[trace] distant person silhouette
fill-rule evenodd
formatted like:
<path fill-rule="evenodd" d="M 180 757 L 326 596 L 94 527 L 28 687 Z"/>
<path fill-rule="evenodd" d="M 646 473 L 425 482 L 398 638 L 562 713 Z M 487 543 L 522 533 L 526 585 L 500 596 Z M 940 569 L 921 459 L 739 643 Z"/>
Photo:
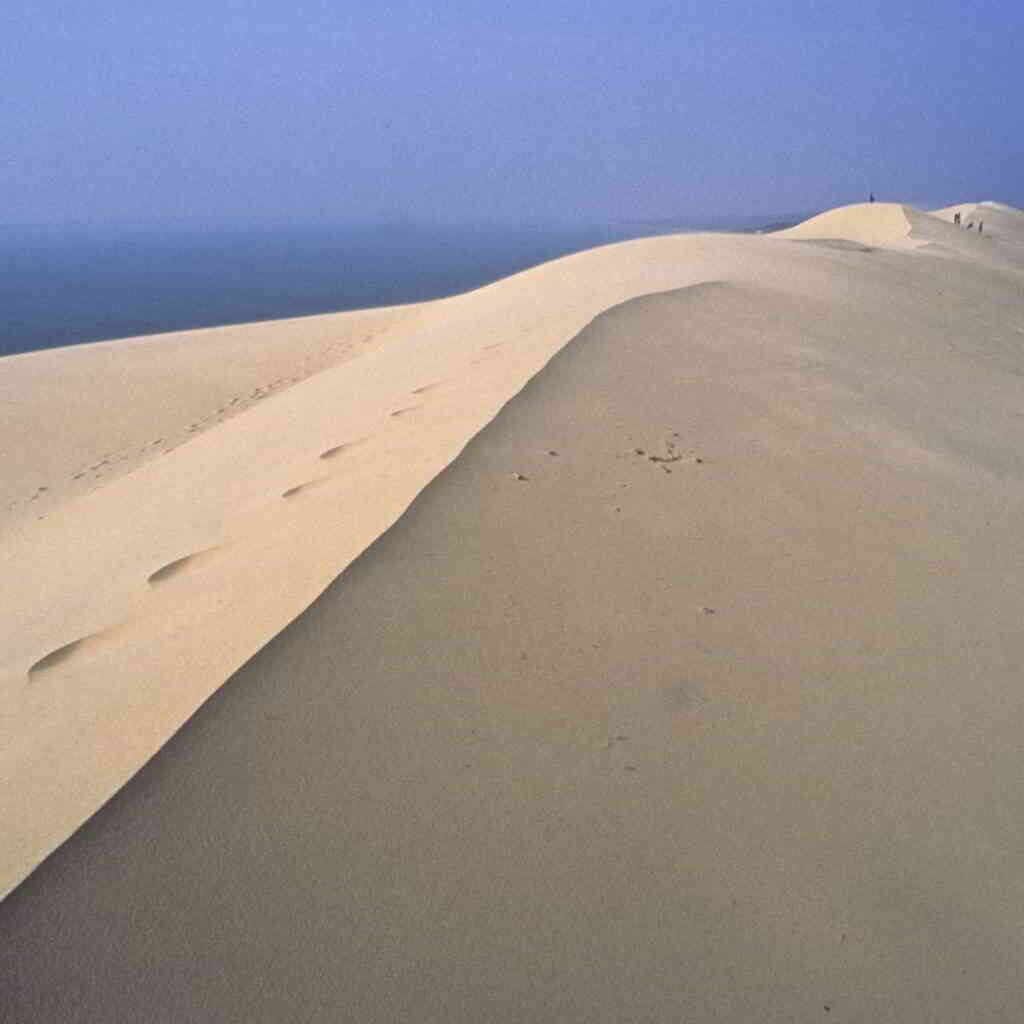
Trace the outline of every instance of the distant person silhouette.
<path fill-rule="evenodd" d="M 959 211 L 955 213 L 953 223 L 958 226 L 961 224 L 961 214 Z"/>
<path fill-rule="evenodd" d="M 873 192 L 869 194 L 869 202 L 874 203 L 875 201 L 875 197 L 873 193 Z"/>
<path fill-rule="evenodd" d="M 979 234 L 981 234 L 983 230 L 983 220 L 979 220 L 978 229 Z"/>
<path fill-rule="evenodd" d="M 968 222 L 966 226 L 966 230 L 971 230 L 974 226 L 973 222 Z"/>

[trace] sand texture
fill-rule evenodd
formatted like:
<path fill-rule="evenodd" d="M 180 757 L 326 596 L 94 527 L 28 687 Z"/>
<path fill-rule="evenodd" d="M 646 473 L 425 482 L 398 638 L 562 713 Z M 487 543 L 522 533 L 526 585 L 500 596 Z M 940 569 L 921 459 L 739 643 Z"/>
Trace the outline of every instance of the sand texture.
<path fill-rule="evenodd" d="M 0 922 L 0 1019 L 16 1021 L 792 1021 L 1014 1021 L 1024 1005 L 1024 868 L 1018 839 L 1024 814 L 1024 639 L 1024 213 L 989 202 L 934 213 L 879 202 L 836 210 L 775 236 L 692 235 L 640 240 L 577 254 L 456 298 L 395 309 L 285 323 L 307 368 L 272 324 L 89 347 L 94 369 L 131 350 L 123 375 L 99 373 L 64 427 L 74 452 L 50 456 L 43 511 L 14 498 L 2 523 L 0 849 Z M 244 361 L 245 330 L 261 331 L 267 376 L 292 379 L 260 399 L 210 418 L 171 449 L 84 484 L 66 470 L 112 438 L 134 452 L 159 420 L 168 437 L 203 416 L 190 383 L 168 379 L 153 404 L 139 398 L 139 381 L 158 383 L 161 354 L 227 345 Z M 0 361 L 0 391 L 19 400 L 17 445 L 2 452 L 6 494 L 32 487 L 34 421 L 30 382 L 74 372 L 75 349 Z M 218 365 L 212 399 L 264 386 Z M 41 382 L 37 415 L 51 431 L 61 401 Z M 959 209 L 985 216 L 985 235 L 949 223 Z"/>

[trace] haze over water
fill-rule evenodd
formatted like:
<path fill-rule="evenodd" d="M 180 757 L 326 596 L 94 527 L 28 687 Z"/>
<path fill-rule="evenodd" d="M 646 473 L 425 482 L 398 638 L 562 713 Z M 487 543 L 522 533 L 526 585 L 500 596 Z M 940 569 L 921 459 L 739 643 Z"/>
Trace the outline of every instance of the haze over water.
<path fill-rule="evenodd" d="M 431 226 L 411 224 L 328 226 L 112 229 L 8 228 L 0 233 L 0 356 L 80 343 L 202 327 L 424 301 L 466 291 L 568 253 L 622 239 L 685 229 L 682 223 L 652 222 L 601 226 Z M 734 220 L 716 225 L 723 228 L 751 228 L 753 223 Z"/>

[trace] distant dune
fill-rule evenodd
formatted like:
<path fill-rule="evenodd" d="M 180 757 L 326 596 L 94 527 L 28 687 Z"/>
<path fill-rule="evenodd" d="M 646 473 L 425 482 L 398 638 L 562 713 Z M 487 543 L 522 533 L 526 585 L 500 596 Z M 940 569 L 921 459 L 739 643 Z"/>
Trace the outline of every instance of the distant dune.
<path fill-rule="evenodd" d="M 1024 868 L 1021 863 L 1024 612 L 1024 212 L 987 201 L 927 213 L 897 202 L 844 206 L 772 235 L 689 234 L 633 240 L 555 260 L 473 292 L 430 303 L 58 349 L 0 360 L 0 547 L 4 585 L 0 658 L 0 945 L 0 1018 L 16 1021 L 184 1020 L 205 1021 L 1010 1021 L 1020 1015 Z"/>

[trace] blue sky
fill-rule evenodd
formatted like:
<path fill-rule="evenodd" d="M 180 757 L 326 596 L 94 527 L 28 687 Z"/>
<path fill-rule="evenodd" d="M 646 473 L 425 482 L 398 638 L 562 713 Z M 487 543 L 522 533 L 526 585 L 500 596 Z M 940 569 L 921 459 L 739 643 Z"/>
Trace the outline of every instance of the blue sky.
<path fill-rule="evenodd" d="M 1024 6 L 1019 0 L 961 0 L 690 2 L 550 0 L 356 3 L 330 0 L 6 0 L 0 13 L 2 223 L 311 223 L 409 219 L 428 222 L 597 222 L 802 212 L 860 200 L 868 194 L 927 204 L 993 198 L 1024 207 L 1024 135 L 1022 125 Z"/>

